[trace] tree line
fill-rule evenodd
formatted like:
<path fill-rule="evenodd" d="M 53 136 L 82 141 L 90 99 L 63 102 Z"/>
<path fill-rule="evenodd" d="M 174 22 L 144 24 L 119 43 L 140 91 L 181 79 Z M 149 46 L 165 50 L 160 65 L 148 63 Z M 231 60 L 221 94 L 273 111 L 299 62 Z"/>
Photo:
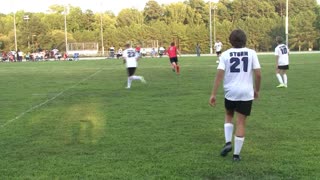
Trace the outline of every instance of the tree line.
<path fill-rule="evenodd" d="M 64 19 L 66 14 L 68 43 L 83 42 L 99 42 L 100 50 L 103 36 L 103 46 L 107 48 L 113 45 L 118 48 L 129 42 L 135 45 L 148 46 L 157 40 L 159 46 L 168 47 L 171 42 L 176 42 L 183 53 L 194 53 L 196 44 L 199 43 L 203 53 L 208 53 L 210 45 L 210 24 L 215 33 L 214 38 L 218 39 L 223 43 L 225 48 L 231 47 L 228 41 L 229 33 L 236 28 L 241 28 L 247 33 L 248 39 L 247 47 L 253 48 L 258 51 L 272 51 L 276 44 L 274 40 L 276 36 L 285 36 L 286 0 L 221 0 L 215 4 L 200 0 L 189 0 L 167 4 L 160 4 L 154 0 L 149 0 L 142 11 L 132 8 L 123 9 L 116 15 L 110 11 L 96 13 L 89 9 L 83 10 L 79 7 L 69 5 L 67 13 L 63 5 L 51 5 L 47 13 L 36 13 L 25 11 L 19 11 L 15 13 L 16 23 L 17 44 L 19 49 L 26 52 L 36 48 L 47 49 L 57 48 L 61 50 L 65 50 L 65 32 Z M 313 49 L 320 50 L 320 7 L 315 0 L 289 0 L 289 45 L 291 50 L 298 51 Z M 14 20 L 14 13 L 0 14 L 0 50 L 6 51 L 15 49 L 13 24 Z M 211 8 L 211 24 L 210 21 L 210 6 Z"/>

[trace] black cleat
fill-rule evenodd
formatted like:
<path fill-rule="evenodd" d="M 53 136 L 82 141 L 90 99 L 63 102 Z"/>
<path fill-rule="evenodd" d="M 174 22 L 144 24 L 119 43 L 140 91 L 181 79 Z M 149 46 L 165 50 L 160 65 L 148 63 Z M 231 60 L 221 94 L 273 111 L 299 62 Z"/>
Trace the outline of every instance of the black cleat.
<path fill-rule="evenodd" d="M 226 143 L 222 150 L 220 154 L 221 156 L 225 156 L 232 150 L 232 146 L 231 142 L 227 142 L 229 143 Z"/>
<path fill-rule="evenodd" d="M 239 162 L 241 160 L 240 155 L 233 155 L 233 161 L 235 162 Z"/>

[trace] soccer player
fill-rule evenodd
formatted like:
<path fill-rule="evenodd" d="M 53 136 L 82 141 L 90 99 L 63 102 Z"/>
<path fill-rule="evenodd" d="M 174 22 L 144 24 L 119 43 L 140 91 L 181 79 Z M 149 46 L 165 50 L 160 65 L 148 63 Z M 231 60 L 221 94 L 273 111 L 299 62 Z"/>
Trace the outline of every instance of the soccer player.
<path fill-rule="evenodd" d="M 167 51 L 170 61 L 172 67 L 172 71 L 178 73 L 176 74 L 180 74 L 180 66 L 178 64 L 178 59 L 177 54 L 181 55 L 180 54 L 180 53 L 176 46 L 175 47 L 175 43 L 173 42 L 172 42 L 170 47 L 169 47 Z"/>
<path fill-rule="evenodd" d="M 283 43 L 283 39 L 281 36 L 277 36 L 276 38 L 277 46 L 275 49 L 276 63 L 276 76 L 280 84 L 276 87 L 279 88 L 283 88 L 283 87 L 287 88 L 287 84 L 288 80 L 286 72 L 289 68 L 289 51 L 288 47 L 284 44 Z"/>
<path fill-rule="evenodd" d="M 143 83 L 147 83 L 146 82 L 143 76 L 138 76 L 134 75 L 138 64 L 137 61 L 138 61 L 140 57 L 138 53 L 134 50 L 136 49 L 131 48 L 130 44 L 126 44 L 126 48 L 123 52 L 123 57 L 125 65 L 126 64 L 128 76 L 127 83 L 127 87 L 125 88 L 130 89 L 131 87 L 132 81 L 135 80 L 139 80 Z"/>
<path fill-rule="evenodd" d="M 233 122 L 234 117 L 236 117 L 236 129 L 234 139 L 234 148 L 233 161 L 240 161 L 240 154 L 245 138 L 245 127 L 247 116 L 250 116 L 253 99 L 258 98 L 260 89 L 261 77 L 260 65 L 257 54 L 254 50 L 245 47 L 247 39 L 245 32 L 237 28 L 236 30 L 232 31 L 229 37 L 229 41 L 233 47 L 222 53 L 219 64 L 217 68 L 217 72 L 211 96 L 208 103 L 212 106 L 216 106 L 216 96 L 222 79 L 224 83 L 225 109 L 225 120 L 224 129 L 225 141 L 226 143 L 221 152 L 221 156 L 226 156 L 232 149 L 232 139 L 234 127 Z"/>
<path fill-rule="evenodd" d="M 217 63 L 219 63 L 219 58 L 222 52 L 222 45 L 223 47 L 222 41 L 221 43 L 219 39 L 218 38 L 214 45 L 214 48 L 216 52 L 217 58 L 216 64 Z"/>

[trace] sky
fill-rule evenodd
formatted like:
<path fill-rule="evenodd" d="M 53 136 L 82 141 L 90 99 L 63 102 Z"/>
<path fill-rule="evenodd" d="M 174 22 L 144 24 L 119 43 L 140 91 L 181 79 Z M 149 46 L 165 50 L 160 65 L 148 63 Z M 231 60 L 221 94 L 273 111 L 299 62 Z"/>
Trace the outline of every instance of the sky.
<path fill-rule="evenodd" d="M 46 12 L 49 6 L 55 4 L 63 5 L 64 4 L 69 4 L 72 6 L 79 7 L 83 10 L 89 9 L 95 12 L 103 12 L 109 10 L 113 11 L 117 15 L 122 9 L 127 8 L 136 8 L 142 10 L 148 0 L 1 0 L 0 13 L 8 14 L 9 13 L 14 12 L 18 10 L 23 10 L 29 12 Z M 183 2 L 183 0 L 155 0 L 160 4 L 169 4 L 173 2 Z"/>
<path fill-rule="evenodd" d="M 0 13 L 8 14 L 9 13 L 14 12 L 18 10 L 23 10 L 29 12 L 46 12 L 49 6 L 55 4 L 63 5 L 64 4 L 69 4 L 73 6 L 79 7 L 83 10 L 89 9 L 95 12 L 104 12 L 110 10 L 117 15 L 122 9 L 127 8 L 136 8 L 142 10 L 148 0 L 1 0 L 0 9 Z M 173 2 L 183 2 L 183 0 L 155 0 L 160 4 L 169 4 Z M 319 4 L 320 4 L 320 0 L 317 0 Z M 210 1 L 206 0 L 204 1 Z"/>

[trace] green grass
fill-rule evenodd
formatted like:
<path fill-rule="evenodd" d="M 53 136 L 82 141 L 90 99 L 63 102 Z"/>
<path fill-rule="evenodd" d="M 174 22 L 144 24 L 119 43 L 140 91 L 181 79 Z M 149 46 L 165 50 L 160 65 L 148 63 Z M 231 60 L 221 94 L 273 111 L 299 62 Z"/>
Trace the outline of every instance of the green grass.
<path fill-rule="evenodd" d="M 211 108 L 208 103 L 216 70 L 215 58 L 205 57 L 180 57 L 181 75 L 177 77 L 171 70 L 167 58 L 157 59 L 142 59 L 136 74 L 144 76 L 148 83 L 144 84 L 134 81 L 131 90 L 125 89 L 126 73 L 124 65 L 118 60 L 109 60 L 69 62 L 0 63 L 0 179 L 206 179 L 320 179 L 320 146 L 319 141 L 320 123 L 319 118 L 320 54 L 290 55 L 290 69 L 288 73 L 289 88 L 285 89 L 274 88 L 278 83 L 274 73 L 275 69 L 275 57 L 271 55 L 259 56 L 262 67 L 263 78 L 260 99 L 254 102 L 252 113 L 247 122 L 247 130 L 245 143 L 241 153 L 243 160 L 239 163 L 233 163 L 230 155 L 224 158 L 220 157 L 219 153 L 224 143 L 223 127 L 224 119 L 223 91 L 221 87 L 218 97 L 217 107 Z"/>

